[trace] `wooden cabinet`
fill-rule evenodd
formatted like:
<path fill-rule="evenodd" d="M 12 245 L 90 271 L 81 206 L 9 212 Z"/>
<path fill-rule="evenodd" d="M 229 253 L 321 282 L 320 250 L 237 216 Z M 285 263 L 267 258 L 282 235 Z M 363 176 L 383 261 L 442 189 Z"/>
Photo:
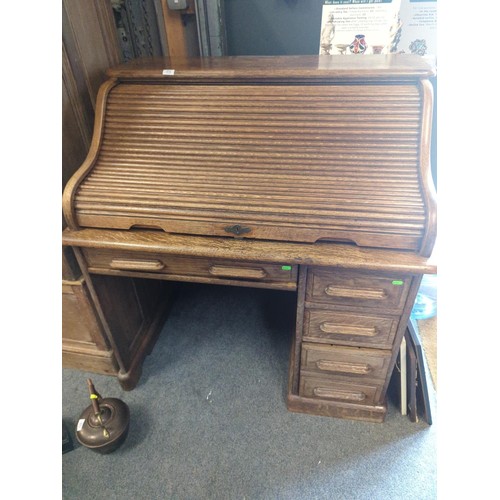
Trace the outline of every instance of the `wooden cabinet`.
<path fill-rule="evenodd" d="M 62 180 L 63 188 L 86 157 L 91 142 L 96 95 L 104 78 L 105 70 L 111 65 L 119 63 L 121 59 L 114 26 L 114 21 L 110 3 L 98 1 L 64 0 L 62 6 Z M 62 366 L 111 375 L 117 375 L 118 367 L 112 347 L 107 339 L 86 280 L 82 274 L 73 252 L 70 248 L 64 248 L 62 254 Z"/>
<path fill-rule="evenodd" d="M 117 373 L 118 367 L 112 349 L 107 341 L 86 284 L 83 278 L 76 280 L 63 280 L 62 287 L 62 348 L 63 352 L 62 361 L 63 367 L 70 367 L 98 373 L 113 375 Z"/>

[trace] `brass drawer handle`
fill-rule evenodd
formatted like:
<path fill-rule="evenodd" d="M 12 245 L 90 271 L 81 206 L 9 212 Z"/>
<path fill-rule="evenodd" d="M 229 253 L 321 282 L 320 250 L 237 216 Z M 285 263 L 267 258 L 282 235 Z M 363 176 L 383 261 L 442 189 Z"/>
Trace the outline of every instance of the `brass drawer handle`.
<path fill-rule="evenodd" d="M 164 263 L 159 260 L 137 260 L 117 259 L 113 259 L 110 264 L 110 268 L 121 270 L 151 271 L 159 271 L 165 267 Z"/>
<path fill-rule="evenodd" d="M 237 278 L 256 279 L 260 279 L 265 278 L 267 274 L 265 270 L 261 268 L 249 268 L 235 267 L 216 265 L 212 265 L 209 269 L 209 273 L 214 276 L 219 277 Z"/>
<path fill-rule="evenodd" d="M 325 360 L 316 360 L 316 365 L 319 370 L 333 372 L 347 373 L 351 374 L 364 375 L 369 374 L 372 370 L 371 365 L 364 363 L 354 363 L 340 362 Z"/>
<path fill-rule="evenodd" d="M 362 289 L 346 288 L 337 287 L 333 285 L 328 285 L 325 289 L 325 293 L 330 296 L 335 297 L 358 299 L 383 300 L 387 298 L 386 290 L 380 289 L 370 289 L 366 288 Z"/>
<path fill-rule="evenodd" d="M 322 322 L 319 326 L 319 328 L 322 332 L 330 334 L 351 335 L 370 337 L 373 337 L 377 335 L 378 331 L 376 327 L 362 327 L 346 325 L 339 325 L 332 323 L 326 322 Z"/>
<path fill-rule="evenodd" d="M 321 387 L 313 388 L 313 394 L 320 398 L 339 399 L 349 401 L 356 401 L 358 402 L 366 400 L 366 395 L 362 392 L 346 391 L 330 389 Z"/>

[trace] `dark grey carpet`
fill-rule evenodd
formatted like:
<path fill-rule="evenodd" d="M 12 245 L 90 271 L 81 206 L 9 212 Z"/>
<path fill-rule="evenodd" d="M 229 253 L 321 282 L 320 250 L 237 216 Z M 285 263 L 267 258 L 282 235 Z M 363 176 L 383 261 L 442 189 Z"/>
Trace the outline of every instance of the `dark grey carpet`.
<path fill-rule="evenodd" d="M 184 284 L 152 354 L 145 361 L 143 374 L 137 389 L 123 392 L 115 378 L 65 369 L 62 375 L 62 415 L 73 436 L 79 415 L 89 403 L 85 378 L 90 377 L 103 397 L 119 397 L 129 405 L 131 412 L 130 432 L 123 446 L 110 455 L 101 455 L 75 443 L 75 449 L 62 457 L 62 490 L 64 499 L 382 499 L 436 499 L 436 440 L 437 422 L 435 394 L 431 394 L 434 423 L 430 427 L 424 422 L 413 423 L 391 402 L 385 424 L 374 424 L 292 413 L 287 411 L 285 401 L 289 347 L 294 320 L 294 293 L 240 288 Z"/>

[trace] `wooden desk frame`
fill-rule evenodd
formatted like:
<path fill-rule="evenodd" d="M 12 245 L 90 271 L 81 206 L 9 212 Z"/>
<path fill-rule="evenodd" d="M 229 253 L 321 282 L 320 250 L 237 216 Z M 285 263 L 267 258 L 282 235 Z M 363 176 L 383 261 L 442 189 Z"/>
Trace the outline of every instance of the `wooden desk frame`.
<path fill-rule="evenodd" d="M 119 369 L 118 377 L 125 390 L 136 387 L 144 357 L 152 348 L 167 307 L 155 296 L 167 282 L 185 281 L 289 290 L 297 292 L 296 326 L 290 356 L 288 407 L 291 411 L 380 422 L 386 417 L 386 390 L 423 273 L 437 272 L 430 259 L 436 236 L 436 204 L 429 159 L 433 95 L 429 79 L 435 70 L 423 59 L 406 53 L 357 57 L 294 56 L 140 60 L 111 69 L 98 95 L 94 133 L 88 157 L 66 186 L 63 197 L 63 210 L 68 226 L 62 241 L 74 250 Z M 134 312 L 127 313 L 127 300 L 135 300 Z"/>

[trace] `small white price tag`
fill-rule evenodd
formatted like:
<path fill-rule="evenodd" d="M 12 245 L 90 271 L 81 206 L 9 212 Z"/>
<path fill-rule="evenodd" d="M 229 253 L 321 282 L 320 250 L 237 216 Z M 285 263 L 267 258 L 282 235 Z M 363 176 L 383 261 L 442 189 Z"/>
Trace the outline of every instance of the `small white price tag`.
<path fill-rule="evenodd" d="M 82 429 L 85 422 L 85 419 L 80 419 L 78 422 L 77 427 L 77 431 L 81 431 L 81 429 Z"/>
<path fill-rule="evenodd" d="M 164 69 L 162 72 L 162 74 L 167 76 L 171 76 L 175 74 L 175 70 L 173 69 Z"/>

